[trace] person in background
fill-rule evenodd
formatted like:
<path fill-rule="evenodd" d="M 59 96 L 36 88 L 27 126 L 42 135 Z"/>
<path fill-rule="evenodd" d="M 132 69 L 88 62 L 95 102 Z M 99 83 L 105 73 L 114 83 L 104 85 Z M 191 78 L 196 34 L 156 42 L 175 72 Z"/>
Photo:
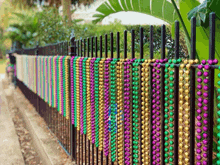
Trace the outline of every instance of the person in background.
<path fill-rule="evenodd" d="M 6 68 L 6 73 L 9 80 L 9 83 L 13 83 L 16 88 L 16 72 L 15 68 L 16 62 L 16 58 L 12 55 L 14 54 L 10 53 L 6 55 L 6 56 L 8 60 Z"/>

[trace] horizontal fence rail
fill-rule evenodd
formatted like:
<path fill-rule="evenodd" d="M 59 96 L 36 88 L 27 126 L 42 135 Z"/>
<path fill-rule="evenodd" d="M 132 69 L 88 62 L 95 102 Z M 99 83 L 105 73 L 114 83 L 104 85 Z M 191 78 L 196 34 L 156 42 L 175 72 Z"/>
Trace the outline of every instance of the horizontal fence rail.
<path fill-rule="evenodd" d="M 175 59 L 167 59 L 165 54 L 166 34 L 165 25 L 161 26 L 161 59 L 154 59 L 153 42 L 153 25 L 150 29 L 150 59 L 143 59 L 143 28 L 140 28 L 140 51 L 139 58 L 135 58 L 137 55 L 135 51 L 135 32 L 131 30 L 131 58 L 128 57 L 127 49 L 127 30 L 123 35 L 124 46 L 122 55 L 120 48 L 120 34 L 110 34 L 110 45 L 108 45 L 108 35 L 80 40 L 71 39 L 70 43 L 66 42 L 28 50 L 23 50 L 16 55 L 16 71 L 19 88 L 36 108 L 38 112 L 44 119 L 67 153 L 79 164 L 94 164 L 145 165 L 176 164 L 183 165 L 187 164 L 206 165 L 215 163 L 220 164 L 219 155 L 213 147 L 213 111 L 220 109 L 220 104 L 214 105 L 214 99 L 220 100 L 219 96 L 220 90 L 215 87 L 214 80 L 218 61 L 215 57 L 215 13 L 210 13 L 210 51 L 208 60 L 196 59 L 196 19 L 192 18 L 191 37 L 191 52 L 190 59 L 179 59 L 179 22 L 175 22 Z M 113 49 L 116 44 L 116 55 Z M 213 95 L 216 90 L 218 95 Z"/>

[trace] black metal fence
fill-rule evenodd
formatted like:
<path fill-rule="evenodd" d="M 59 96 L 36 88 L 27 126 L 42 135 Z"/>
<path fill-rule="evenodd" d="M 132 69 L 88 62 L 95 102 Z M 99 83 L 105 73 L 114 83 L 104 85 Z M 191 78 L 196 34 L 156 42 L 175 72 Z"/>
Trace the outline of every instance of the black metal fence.
<path fill-rule="evenodd" d="M 219 148 L 219 131 L 214 132 L 218 137 L 213 136 L 213 123 L 219 121 L 219 117 L 213 118 L 214 109 L 220 109 L 220 104 L 214 104 L 214 99 L 220 99 L 218 94 L 214 97 L 215 88 L 214 79 L 218 79 L 214 75 L 214 71 L 219 67 L 215 58 L 215 14 L 211 13 L 210 18 L 210 43 L 209 60 L 196 60 L 196 19 L 192 18 L 191 39 L 191 50 L 190 59 L 179 59 L 179 22 L 175 22 L 175 59 L 166 59 L 165 46 L 165 25 L 161 26 L 162 30 L 161 37 L 161 59 L 154 59 L 153 44 L 153 25 L 150 29 L 150 59 L 143 59 L 143 28 L 140 29 L 140 59 L 136 59 L 134 44 L 135 34 L 132 29 L 131 34 L 131 59 L 128 59 L 127 46 L 127 31 L 124 32 L 124 54 L 120 54 L 120 34 L 117 33 L 116 43 L 111 32 L 110 37 L 110 45 L 107 45 L 108 35 L 104 35 L 104 52 L 102 35 L 99 39 L 95 37 L 75 41 L 74 37 L 68 42 L 17 51 L 18 85 L 21 90 L 34 106 L 39 114 L 44 118 L 49 128 L 56 136 L 67 153 L 79 164 L 168 164 L 210 164 L 219 163 L 217 146 Z M 48 91 L 49 100 L 44 98 L 37 90 L 42 88 Z M 34 72 L 26 72 L 33 63 Z M 26 81 L 25 77 L 30 77 L 30 73 L 35 75 Z M 58 106 L 53 105 L 53 100 L 58 101 Z M 42 81 L 38 79 L 42 71 Z M 108 46 L 110 46 L 110 56 L 108 52 Z M 115 44 L 116 52 L 112 51 Z M 45 82 L 45 87 L 39 86 Z M 64 60 L 63 56 L 70 56 Z M 27 67 L 22 66 L 27 63 Z M 52 72 L 47 75 L 47 71 Z"/>

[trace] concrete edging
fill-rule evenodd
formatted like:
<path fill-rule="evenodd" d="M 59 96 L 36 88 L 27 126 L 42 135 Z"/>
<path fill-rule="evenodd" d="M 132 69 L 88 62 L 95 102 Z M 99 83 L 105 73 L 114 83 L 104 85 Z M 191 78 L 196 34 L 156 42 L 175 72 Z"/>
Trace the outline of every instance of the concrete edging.
<path fill-rule="evenodd" d="M 32 122 L 31 122 L 26 114 L 24 109 L 26 108 L 19 102 L 17 102 L 19 108 L 18 108 L 22 115 L 27 128 L 29 132 L 32 139 L 32 141 L 33 145 L 36 150 L 36 151 L 38 154 L 43 164 L 48 165 L 54 165 L 53 161 L 51 159 L 45 150 L 44 144 L 43 143 L 35 132 L 35 130 L 34 130 Z M 16 91 L 13 95 L 14 100 L 16 100 L 15 96 L 17 92 Z"/>

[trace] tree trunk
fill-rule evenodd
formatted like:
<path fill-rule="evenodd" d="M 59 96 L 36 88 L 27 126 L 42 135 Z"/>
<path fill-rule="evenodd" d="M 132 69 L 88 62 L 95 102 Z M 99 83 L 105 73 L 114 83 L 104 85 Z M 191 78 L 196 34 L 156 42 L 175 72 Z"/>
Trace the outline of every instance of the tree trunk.
<path fill-rule="evenodd" d="M 70 12 L 71 4 L 71 0 L 62 0 L 63 11 L 63 15 L 64 17 L 67 16 L 68 20 L 68 24 L 70 27 L 71 23 L 71 10 Z"/>

